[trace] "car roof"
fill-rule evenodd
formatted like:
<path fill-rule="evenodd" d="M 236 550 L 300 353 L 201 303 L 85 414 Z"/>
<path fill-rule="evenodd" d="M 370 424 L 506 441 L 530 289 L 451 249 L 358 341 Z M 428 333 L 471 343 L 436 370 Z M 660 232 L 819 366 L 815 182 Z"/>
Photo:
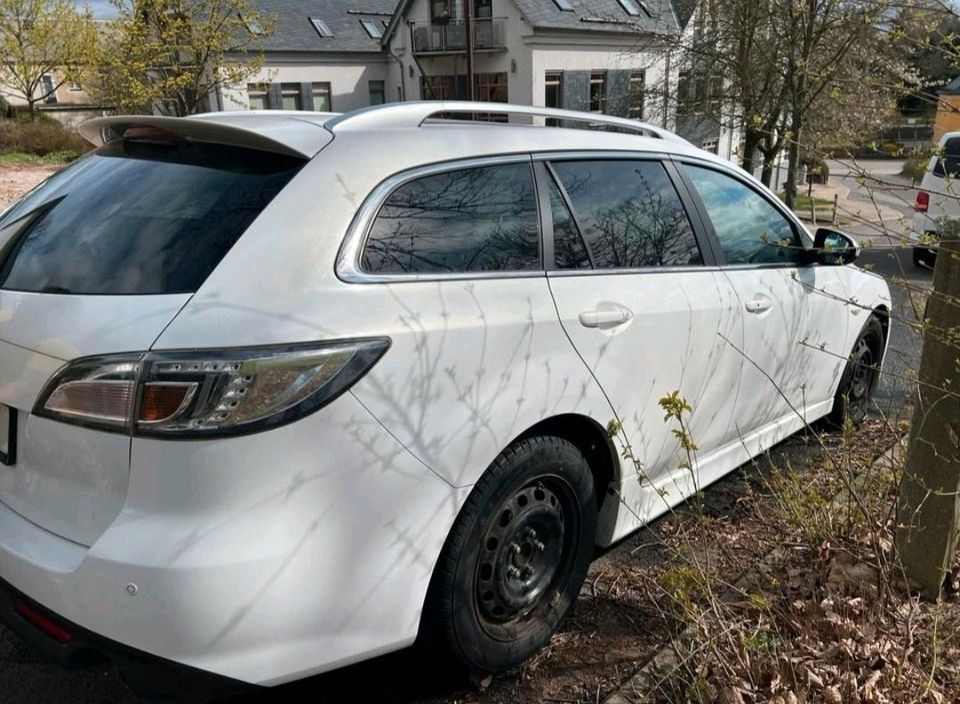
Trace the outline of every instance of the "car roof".
<path fill-rule="evenodd" d="M 405 145 L 415 149 L 417 142 L 449 142 L 458 156 L 481 156 L 501 152 L 500 145 L 512 145 L 505 151 L 544 151 L 621 150 L 690 155 L 727 164 L 714 155 L 704 152 L 670 131 L 652 124 L 604 115 L 509 104 L 448 101 L 410 101 L 366 108 L 343 114 L 300 111 L 232 111 L 209 113 L 183 118 L 144 115 L 97 118 L 81 124 L 81 134 L 96 145 L 121 137 L 132 126 L 153 126 L 189 139 L 254 148 L 308 158 L 313 157 L 334 138 L 361 138 L 365 135 L 390 134 L 403 139 Z M 523 123 L 501 123 L 471 119 L 490 113 L 523 119 Z M 561 127 L 544 127 L 544 118 L 563 122 Z"/>

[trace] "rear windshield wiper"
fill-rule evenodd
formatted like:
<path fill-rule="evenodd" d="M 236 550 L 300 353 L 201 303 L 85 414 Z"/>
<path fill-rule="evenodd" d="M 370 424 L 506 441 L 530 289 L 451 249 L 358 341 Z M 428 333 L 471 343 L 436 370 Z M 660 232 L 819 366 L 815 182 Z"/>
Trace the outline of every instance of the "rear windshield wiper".
<path fill-rule="evenodd" d="M 72 294 L 73 292 L 69 289 L 63 287 L 55 286 L 46 286 L 41 289 L 40 293 L 61 294 Z"/>

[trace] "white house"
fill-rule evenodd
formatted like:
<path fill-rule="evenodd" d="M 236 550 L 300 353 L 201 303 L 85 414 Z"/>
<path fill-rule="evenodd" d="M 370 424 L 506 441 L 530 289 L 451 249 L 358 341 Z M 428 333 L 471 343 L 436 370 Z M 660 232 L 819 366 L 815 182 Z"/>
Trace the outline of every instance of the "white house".
<path fill-rule="evenodd" d="M 262 41 L 266 61 L 263 69 L 245 85 L 225 89 L 212 101 L 214 109 L 283 109 L 345 112 L 399 98 L 388 89 L 388 67 L 392 60 L 381 43 L 383 33 L 396 7 L 397 0 L 254 0 L 259 12 L 277 17 L 277 30 Z"/>
<path fill-rule="evenodd" d="M 384 36 L 384 44 L 397 61 L 390 65 L 391 85 L 400 84 L 400 93 L 407 99 L 470 98 L 467 46 L 467 24 L 472 25 L 474 99 L 573 109 L 627 116 L 672 126 L 671 95 L 676 83 L 676 71 L 671 68 L 672 50 L 679 26 L 670 0 L 468 0 L 401 0 Z M 465 16 L 465 6 L 473 6 L 473 17 L 469 24 Z"/>
<path fill-rule="evenodd" d="M 245 85 L 225 89 L 211 102 L 222 109 L 314 109 L 340 112 L 386 101 L 428 99 L 468 99 L 472 64 L 473 99 L 594 111 L 637 118 L 673 127 L 677 70 L 673 49 L 680 27 L 670 0 L 399 0 L 309 0 L 256 0 L 257 10 L 278 16 L 278 31 L 264 39 L 266 66 Z M 473 30 L 472 62 L 468 60 L 467 26 Z M 474 16 L 467 22 L 467 7 Z"/>

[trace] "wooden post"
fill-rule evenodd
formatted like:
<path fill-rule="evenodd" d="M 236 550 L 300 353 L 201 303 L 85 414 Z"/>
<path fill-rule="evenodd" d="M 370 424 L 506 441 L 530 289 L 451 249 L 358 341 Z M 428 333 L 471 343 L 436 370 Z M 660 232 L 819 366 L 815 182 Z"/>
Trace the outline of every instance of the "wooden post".
<path fill-rule="evenodd" d="M 835 227 L 838 223 L 838 203 L 839 195 L 835 193 L 833 200 L 833 211 L 831 223 Z"/>
<path fill-rule="evenodd" d="M 944 236 L 940 245 L 934 274 L 933 289 L 927 304 L 927 322 L 923 336 L 923 349 L 919 374 L 917 403 L 914 412 L 904 473 L 898 496 L 896 546 L 907 577 L 920 588 L 923 595 L 932 600 L 939 598 L 957 547 L 960 506 L 960 443 L 957 430 L 960 426 L 960 351 L 957 344 L 960 319 L 960 229 L 955 227 Z"/>

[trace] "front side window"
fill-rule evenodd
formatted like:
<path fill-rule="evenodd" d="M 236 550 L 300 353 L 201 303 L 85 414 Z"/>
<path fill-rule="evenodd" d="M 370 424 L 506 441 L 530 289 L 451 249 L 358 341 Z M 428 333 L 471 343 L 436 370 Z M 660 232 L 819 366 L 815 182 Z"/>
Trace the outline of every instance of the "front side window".
<path fill-rule="evenodd" d="M 596 268 L 632 268 L 701 265 L 702 259 L 693 230 L 682 203 L 662 164 L 656 161 L 607 160 L 554 162 L 553 166 L 572 202 Z"/>
<path fill-rule="evenodd" d="M 760 194 L 734 178 L 710 169 L 686 165 L 685 169 L 704 205 L 715 231 L 727 264 L 799 263 L 802 247 L 791 223 L 776 207 Z"/>
<path fill-rule="evenodd" d="M 523 163 L 463 169 L 420 178 L 400 186 L 387 198 L 370 230 L 363 251 L 361 265 L 364 271 L 376 274 L 430 274 L 484 272 L 515 272 L 541 270 L 538 212 L 531 166 Z"/>
<path fill-rule="evenodd" d="M 243 233 L 302 166 L 303 161 L 277 154 L 231 147 L 182 142 L 124 141 L 111 142 L 61 171 L 9 209 L 0 220 L 0 228 L 19 222 L 27 223 L 0 270 L 0 287 L 7 290 L 69 294 L 158 294 L 195 292 Z"/>

